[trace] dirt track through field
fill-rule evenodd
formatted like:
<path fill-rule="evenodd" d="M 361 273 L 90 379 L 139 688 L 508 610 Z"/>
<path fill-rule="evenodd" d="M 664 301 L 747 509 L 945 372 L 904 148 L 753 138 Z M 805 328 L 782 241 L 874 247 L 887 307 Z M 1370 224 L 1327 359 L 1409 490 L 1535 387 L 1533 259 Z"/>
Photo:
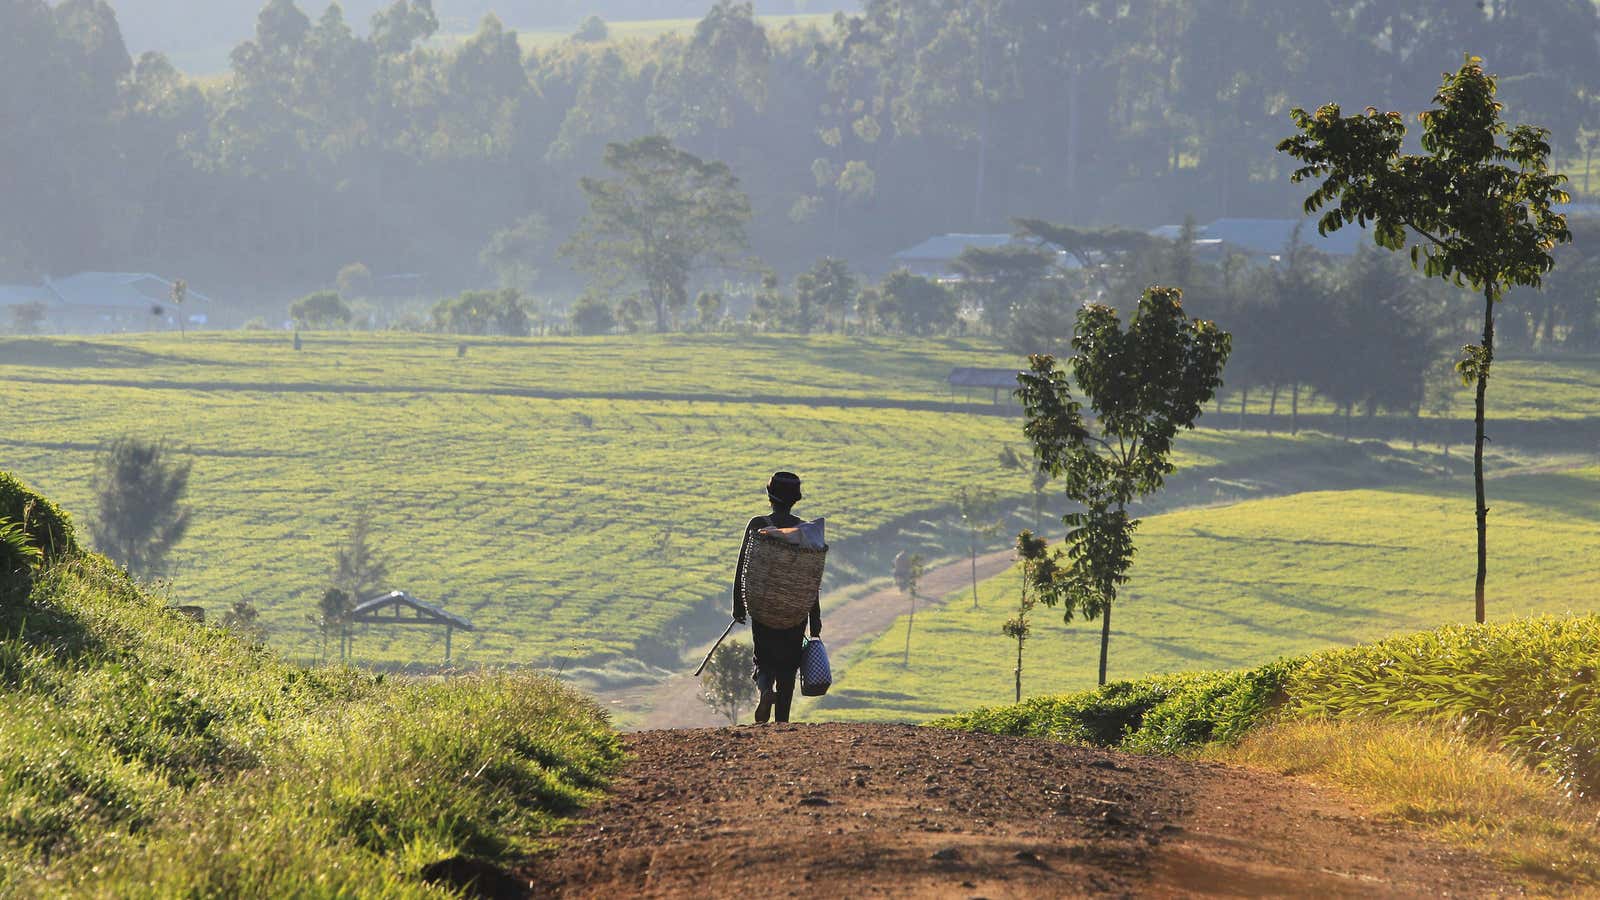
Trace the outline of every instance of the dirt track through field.
<path fill-rule="evenodd" d="M 846 661 L 860 641 L 875 639 L 908 609 L 906 601 L 896 588 L 891 586 L 830 606 L 825 610 L 823 638 L 836 665 Z M 686 672 L 661 683 L 643 696 L 636 694 L 598 695 L 603 704 L 614 698 L 649 709 L 639 727 L 646 729 L 713 727 L 726 723 L 726 719 L 706 706 L 699 698 L 700 682 Z M 964 558 L 929 570 L 921 581 L 919 609 L 933 605 L 965 586 L 970 587 L 972 576 L 972 560 Z M 1013 552 L 1007 549 L 979 555 L 976 562 L 979 581 L 999 575 L 1012 565 Z M 698 658 L 710 649 L 708 644 L 691 654 Z"/>
<path fill-rule="evenodd" d="M 1510 878 L 1475 856 L 1420 840 L 1402 827 L 1369 818 L 1335 796 L 1293 779 L 1215 764 L 1118 754 L 1049 742 L 891 725 L 798 724 L 634 733 L 627 738 L 631 761 L 613 786 L 614 794 L 549 852 L 499 882 L 497 892 L 570 897 L 981 897 L 1146 896 L 1482 897 L 1520 893 Z"/>

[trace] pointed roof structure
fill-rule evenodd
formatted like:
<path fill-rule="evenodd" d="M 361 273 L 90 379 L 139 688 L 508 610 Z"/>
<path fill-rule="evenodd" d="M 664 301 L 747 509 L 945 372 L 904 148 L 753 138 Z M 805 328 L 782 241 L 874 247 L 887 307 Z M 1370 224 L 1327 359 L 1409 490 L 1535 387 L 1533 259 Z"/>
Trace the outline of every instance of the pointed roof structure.
<path fill-rule="evenodd" d="M 438 606 L 418 599 L 403 591 L 396 590 L 360 603 L 351 612 L 351 622 L 393 625 L 414 625 L 450 628 L 471 631 L 476 630 L 469 620 L 449 612 Z"/>

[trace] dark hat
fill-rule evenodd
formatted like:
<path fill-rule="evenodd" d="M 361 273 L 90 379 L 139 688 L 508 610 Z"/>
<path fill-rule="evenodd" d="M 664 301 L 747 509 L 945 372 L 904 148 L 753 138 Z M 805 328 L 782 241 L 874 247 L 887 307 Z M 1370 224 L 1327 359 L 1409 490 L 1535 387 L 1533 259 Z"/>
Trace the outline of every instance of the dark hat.
<path fill-rule="evenodd" d="M 766 490 L 769 500 L 782 503 L 794 503 L 802 499 L 800 478 L 796 474 L 784 471 L 773 473 L 767 485 Z"/>

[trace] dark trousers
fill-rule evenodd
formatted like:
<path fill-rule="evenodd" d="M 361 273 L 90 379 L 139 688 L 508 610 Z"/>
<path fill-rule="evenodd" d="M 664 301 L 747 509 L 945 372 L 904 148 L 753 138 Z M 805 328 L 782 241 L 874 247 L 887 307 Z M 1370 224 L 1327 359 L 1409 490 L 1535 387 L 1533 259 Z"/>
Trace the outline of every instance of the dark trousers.
<path fill-rule="evenodd" d="M 759 689 L 763 695 L 773 691 L 774 696 L 773 711 L 773 721 L 778 722 L 788 722 L 793 698 L 797 669 L 779 670 L 770 670 L 757 668 L 755 678 Z"/>

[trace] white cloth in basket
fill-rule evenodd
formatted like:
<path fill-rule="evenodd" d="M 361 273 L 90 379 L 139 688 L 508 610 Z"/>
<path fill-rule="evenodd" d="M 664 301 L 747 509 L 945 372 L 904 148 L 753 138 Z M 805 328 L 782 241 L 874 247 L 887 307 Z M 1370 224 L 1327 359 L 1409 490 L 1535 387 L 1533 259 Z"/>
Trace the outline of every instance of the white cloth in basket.
<path fill-rule="evenodd" d="M 812 521 L 803 521 L 797 526 L 786 528 L 765 527 L 759 530 L 763 534 L 777 537 L 789 543 L 813 550 L 821 550 L 826 548 L 825 529 L 825 517 L 820 517 Z"/>

